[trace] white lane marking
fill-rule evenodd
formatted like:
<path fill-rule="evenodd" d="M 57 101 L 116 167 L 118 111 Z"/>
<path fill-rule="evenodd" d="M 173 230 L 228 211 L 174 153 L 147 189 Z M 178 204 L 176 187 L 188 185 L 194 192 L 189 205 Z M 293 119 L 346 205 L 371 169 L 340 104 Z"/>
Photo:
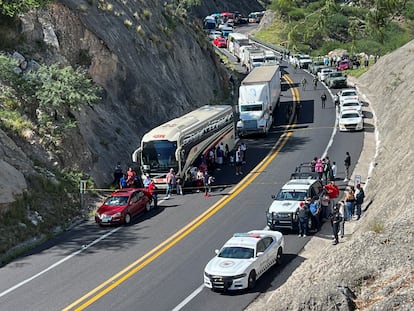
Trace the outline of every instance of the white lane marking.
<path fill-rule="evenodd" d="M 336 107 L 335 112 L 335 125 L 332 132 L 330 139 L 321 157 L 322 159 L 326 157 L 328 153 L 328 151 L 332 145 L 336 134 L 339 120 L 339 111 L 338 107 Z M 331 95 L 333 98 L 334 96 L 329 88 L 328 91 Z"/>
<path fill-rule="evenodd" d="M 17 289 L 42 275 L 65 262 L 70 259 L 84 251 L 90 247 L 96 244 L 104 239 L 120 230 L 123 227 L 118 227 L 100 237 L 89 244 L 85 245 L 83 245 L 81 249 L 71 254 L 38 273 L 31 277 L 26 279 L 10 288 L 0 293 L 0 297 L 2 297 Z M 158 202 L 159 203 L 163 203 L 164 201 L 163 199 Z"/>
<path fill-rule="evenodd" d="M 173 309 L 171 310 L 174 311 L 178 311 L 180 310 L 186 305 L 195 297 L 203 290 L 204 286 L 204 284 L 203 284 L 200 286 L 195 290 L 186 298 L 179 304 Z"/>
<path fill-rule="evenodd" d="M 107 237 L 113 234 L 122 228 L 123 227 L 117 227 L 104 235 L 95 240 L 89 244 L 85 245 L 82 246 L 82 248 L 57 262 L 53 264 L 47 268 L 29 278 L 0 293 L 0 297 L 2 297 L 6 295 L 24 285 L 44 274 L 49 271 L 64 263 L 65 262 L 70 259 L 84 251 L 90 247 L 96 244 Z"/>

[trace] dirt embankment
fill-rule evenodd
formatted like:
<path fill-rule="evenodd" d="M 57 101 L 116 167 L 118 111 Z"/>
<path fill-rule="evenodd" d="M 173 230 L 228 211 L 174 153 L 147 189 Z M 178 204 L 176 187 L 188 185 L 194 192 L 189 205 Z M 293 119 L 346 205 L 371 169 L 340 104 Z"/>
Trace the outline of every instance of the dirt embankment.
<path fill-rule="evenodd" d="M 414 160 L 414 136 L 411 129 L 414 112 L 414 85 L 412 81 L 414 69 L 414 40 L 392 53 L 382 57 L 369 71 L 356 81 L 357 88 L 367 100 L 374 117 L 367 120 L 364 147 L 362 157 L 357 165 L 359 173 L 364 169 L 369 179 L 364 181 L 366 185 L 365 191 L 366 195 L 363 217 L 357 222 L 347 223 L 347 230 L 352 233 L 333 248 L 328 238 L 313 238 L 301 255 L 305 260 L 297 268 L 282 286 L 262 295 L 245 310 L 345 310 L 414 310 L 414 233 L 413 220 L 414 198 L 413 186 Z M 371 130 L 371 126 L 375 126 L 375 132 Z"/>

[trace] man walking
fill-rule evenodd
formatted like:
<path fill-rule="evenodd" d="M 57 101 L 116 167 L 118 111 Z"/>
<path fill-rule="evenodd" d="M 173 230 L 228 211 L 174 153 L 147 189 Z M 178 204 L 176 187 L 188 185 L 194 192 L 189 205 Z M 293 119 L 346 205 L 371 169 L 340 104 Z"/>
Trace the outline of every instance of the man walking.
<path fill-rule="evenodd" d="M 327 97 L 325 92 L 323 92 L 323 94 L 321 96 L 322 109 L 325 109 L 326 101 Z"/>
<path fill-rule="evenodd" d="M 349 170 L 351 163 L 351 157 L 349 153 L 350 152 L 346 152 L 346 156 L 344 161 L 345 171 L 345 177 L 344 182 L 348 182 L 349 180 Z"/>

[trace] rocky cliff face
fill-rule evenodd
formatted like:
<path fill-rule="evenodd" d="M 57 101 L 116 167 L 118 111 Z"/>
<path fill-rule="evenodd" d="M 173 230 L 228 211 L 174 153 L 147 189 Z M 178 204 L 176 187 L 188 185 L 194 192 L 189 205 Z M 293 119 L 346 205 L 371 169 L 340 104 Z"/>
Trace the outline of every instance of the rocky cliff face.
<path fill-rule="evenodd" d="M 136 149 L 143 134 L 153 127 L 203 105 L 218 102 L 225 102 L 228 83 L 228 74 L 217 59 L 197 19 L 210 13 L 230 9 L 248 12 L 262 8 L 257 1 L 242 1 L 236 6 L 233 1 L 204 1 L 192 10 L 195 16 L 188 15 L 185 19 L 176 17 L 165 1 L 97 1 L 65 0 L 54 4 L 46 11 L 34 12 L 21 16 L 19 28 L 7 29 L 8 39 L 12 42 L 19 42 L 15 48 L 29 59 L 34 59 L 40 63 L 59 63 L 84 66 L 89 72 L 94 81 L 104 88 L 104 97 L 101 104 L 92 107 L 86 106 L 74 113 L 78 122 L 78 128 L 67 133 L 61 145 L 63 151 L 57 155 L 51 150 L 46 150 L 34 142 L 11 142 L 0 145 L 0 150 L 5 156 L 3 160 L 14 168 L 17 184 L 2 188 L 1 202 L 9 202 L 12 193 L 17 193 L 26 187 L 21 166 L 6 150 L 17 149 L 32 155 L 38 151 L 42 161 L 52 163 L 59 168 L 78 168 L 94 178 L 97 185 L 104 185 L 110 182 L 114 163 L 121 161 L 124 167 L 131 164 L 131 153 Z M 31 161 L 23 161 L 25 166 L 31 166 Z M 5 181 L 8 176 L 2 174 L 0 178 Z M 23 156 L 17 158 L 24 160 Z"/>

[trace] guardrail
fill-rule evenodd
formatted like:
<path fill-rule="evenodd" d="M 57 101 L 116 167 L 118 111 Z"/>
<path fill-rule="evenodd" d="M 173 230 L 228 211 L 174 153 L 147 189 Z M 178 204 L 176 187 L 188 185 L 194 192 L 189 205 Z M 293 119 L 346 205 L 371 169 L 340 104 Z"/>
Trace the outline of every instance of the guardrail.
<path fill-rule="evenodd" d="M 248 36 L 249 40 L 250 40 L 255 42 L 270 49 L 274 50 L 279 53 L 283 55 L 287 55 L 289 52 L 289 50 L 284 48 L 280 46 L 274 45 L 270 43 L 260 40 L 251 35 Z"/>

